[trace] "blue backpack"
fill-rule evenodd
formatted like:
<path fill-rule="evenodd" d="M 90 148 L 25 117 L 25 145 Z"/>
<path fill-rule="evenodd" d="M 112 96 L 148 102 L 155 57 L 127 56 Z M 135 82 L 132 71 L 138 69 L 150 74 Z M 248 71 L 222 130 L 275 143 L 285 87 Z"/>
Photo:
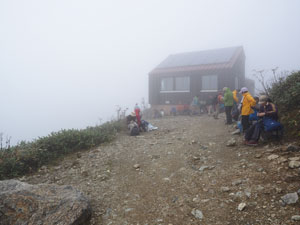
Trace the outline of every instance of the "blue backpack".
<path fill-rule="evenodd" d="M 281 123 L 270 118 L 266 118 L 266 116 L 263 120 L 264 130 L 268 132 L 269 131 L 279 130 L 283 128 L 283 127 Z"/>

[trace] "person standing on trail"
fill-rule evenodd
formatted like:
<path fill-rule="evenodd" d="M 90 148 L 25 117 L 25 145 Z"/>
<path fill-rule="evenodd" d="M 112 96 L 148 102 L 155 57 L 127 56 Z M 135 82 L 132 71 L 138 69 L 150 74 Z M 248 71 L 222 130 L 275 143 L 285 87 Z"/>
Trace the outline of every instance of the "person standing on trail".
<path fill-rule="evenodd" d="M 242 95 L 243 96 L 241 102 L 241 111 L 242 119 L 241 121 L 243 129 L 243 132 L 246 132 L 249 127 L 250 127 L 249 116 L 251 114 L 254 112 L 252 108 L 253 107 L 256 105 L 256 101 L 255 100 L 248 91 L 249 90 L 245 87 L 243 87 L 240 92 Z"/>
<path fill-rule="evenodd" d="M 141 122 L 140 107 L 139 108 L 138 104 L 137 102 L 134 108 L 134 109 L 136 116 L 137 121 L 139 128 L 141 126 Z"/>
<path fill-rule="evenodd" d="M 241 91 L 238 89 L 236 89 L 232 92 L 233 96 L 234 102 L 232 110 L 232 118 L 236 121 L 238 121 L 239 113 L 238 106 L 239 100 L 237 96 L 237 93 Z"/>
<path fill-rule="evenodd" d="M 218 119 L 218 117 L 220 110 L 220 105 L 222 104 L 223 100 L 222 92 L 220 91 L 216 96 L 213 101 L 214 106 L 215 104 L 215 109 L 214 118 L 217 119 Z"/>
<path fill-rule="evenodd" d="M 233 95 L 231 91 L 228 87 L 224 87 L 223 89 L 224 95 L 224 99 L 223 97 L 225 107 L 226 119 L 226 124 L 232 124 L 232 118 L 231 111 L 233 106 L 234 98 L 233 100 Z"/>
<path fill-rule="evenodd" d="M 192 115 L 196 115 L 199 107 L 199 100 L 198 96 L 194 96 L 193 100 L 192 101 Z"/>
<path fill-rule="evenodd" d="M 206 103 L 207 108 L 208 116 L 211 116 L 213 113 L 213 96 L 209 95 L 208 100 L 207 99 Z"/>

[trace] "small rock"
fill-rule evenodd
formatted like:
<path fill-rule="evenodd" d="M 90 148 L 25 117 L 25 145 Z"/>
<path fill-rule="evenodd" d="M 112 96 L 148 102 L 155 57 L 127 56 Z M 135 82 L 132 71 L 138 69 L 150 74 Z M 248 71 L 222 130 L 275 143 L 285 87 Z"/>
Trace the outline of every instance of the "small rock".
<path fill-rule="evenodd" d="M 300 215 L 295 215 L 291 217 L 291 220 L 298 221 L 300 221 Z"/>
<path fill-rule="evenodd" d="M 77 155 L 77 158 L 81 158 L 81 153 L 78 152 L 76 155 Z"/>
<path fill-rule="evenodd" d="M 135 210 L 132 208 L 127 208 L 126 210 L 125 208 L 125 213 Z"/>
<path fill-rule="evenodd" d="M 278 158 L 279 156 L 275 154 L 273 154 L 267 157 L 268 159 L 269 160 L 273 160 Z"/>
<path fill-rule="evenodd" d="M 290 161 L 289 164 L 289 168 L 293 168 L 292 169 L 300 167 L 300 162 L 298 161 Z"/>
<path fill-rule="evenodd" d="M 257 171 L 259 172 L 263 172 L 264 170 L 264 168 L 258 168 Z"/>
<path fill-rule="evenodd" d="M 202 145 L 199 147 L 203 150 L 205 150 L 209 147 L 208 146 Z"/>
<path fill-rule="evenodd" d="M 245 209 L 246 205 L 246 203 L 240 203 L 238 206 L 238 210 L 241 211 L 243 211 Z"/>
<path fill-rule="evenodd" d="M 61 166 L 58 166 L 54 167 L 54 170 L 60 170 L 61 168 Z"/>
<path fill-rule="evenodd" d="M 285 158 L 283 157 L 279 157 L 281 158 L 278 158 L 278 162 L 279 164 L 282 163 L 289 161 Z"/>
<path fill-rule="evenodd" d="M 289 193 L 281 197 L 281 199 L 282 199 L 284 203 L 289 204 L 293 204 L 297 202 L 298 200 L 298 195 L 295 191 L 294 193 Z"/>
<path fill-rule="evenodd" d="M 45 166 L 43 166 L 39 169 L 43 170 L 47 170 L 47 167 Z"/>
<path fill-rule="evenodd" d="M 300 157 L 292 157 L 288 158 L 290 161 L 296 161 L 300 160 Z"/>
<path fill-rule="evenodd" d="M 109 179 L 109 175 L 105 174 L 101 175 L 96 176 L 102 181 L 105 181 Z"/>
<path fill-rule="evenodd" d="M 89 175 L 88 171 L 83 171 L 81 172 L 82 176 L 87 177 Z"/>
<path fill-rule="evenodd" d="M 300 148 L 292 144 L 289 144 L 285 150 L 287 151 L 294 152 L 299 151 Z"/>
<path fill-rule="evenodd" d="M 238 129 L 234 130 L 236 131 L 231 132 L 232 135 L 236 135 L 240 134 L 240 130 Z"/>
<path fill-rule="evenodd" d="M 256 153 L 255 158 L 261 158 L 262 156 L 262 154 L 257 154 Z"/>
<path fill-rule="evenodd" d="M 224 192 L 229 192 L 230 190 L 230 188 L 228 187 L 221 187 L 221 191 Z"/>
<path fill-rule="evenodd" d="M 193 209 L 191 213 L 193 216 L 194 214 L 194 217 L 201 220 L 202 218 L 203 220 L 203 214 L 200 210 L 196 209 Z"/>
<path fill-rule="evenodd" d="M 199 171 L 203 172 L 204 170 L 209 169 L 209 166 L 201 166 L 199 169 Z"/>
<path fill-rule="evenodd" d="M 139 169 L 140 168 L 140 164 L 136 164 L 133 166 L 135 169 Z"/>
<path fill-rule="evenodd" d="M 264 190 L 264 187 L 260 185 L 258 185 L 256 189 L 257 191 L 261 191 Z"/>
<path fill-rule="evenodd" d="M 238 198 L 242 198 L 243 196 L 243 192 L 241 191 L 239 191 L 235 193 L 235 197 Z"/>
<path fill-rule="evenodd" d="M 245 196 L 246 194 L 247 198 L 250 198 L 251 196 L 251 192 L 247 191 L 245 191 Z"/>
<path fill-rule="evenodd" d="M 234 181 L 233 180 L 232 185 L 239 185 L 243 182 L 241 181 L 243 180 L 239 179 Z"/>
<path fill-rule="evenodd" d="M 192 201 L 198 203 L 200 202 L 200 199 L 197 197 L 195 197 L 195 199 L 194 197 Z"/>
<path fill-rule="evenodd" d="M 175 203 L 178 199 L 178 197 L 176 195 L 174 198 L 173 196 L 172 202 Z M 193 198 L 193 200 L 194 200 L 194 199 Z"/>
<path fill-rule="evenodd" d="M 226 146 L 231 147 L 231 146 L 235 146 L 236 144 L 236 140 L 234 138 L 230 138 L 232 139 L 228 140 Z"/>

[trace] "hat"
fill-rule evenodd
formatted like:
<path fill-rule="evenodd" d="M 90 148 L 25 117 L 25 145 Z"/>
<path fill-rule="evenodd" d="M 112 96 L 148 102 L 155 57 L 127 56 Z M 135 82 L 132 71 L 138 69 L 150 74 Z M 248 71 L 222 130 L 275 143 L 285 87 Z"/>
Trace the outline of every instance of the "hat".
<path fill-rule="evenodd" d="M 248 92 L 248 89 L 246 87 L 242 87 L 244 88 L 241 88 L 240 93 Z"/>
<path fill-rule="evenodd" d="M 259 98 L 259 104 L 266 103 L 268 97 L 265 95 L 261 95 Z"/>
<path fill-rule="evenodd" d="M 134 117 L 136 116 L 135 112 L 131 112 L 131 116 Z"/>
<path fill-rule="evenodd" d="M 226 91 L 227 89 L 227 87 L 225 87 L 224 86 L 223 91 Z"/>

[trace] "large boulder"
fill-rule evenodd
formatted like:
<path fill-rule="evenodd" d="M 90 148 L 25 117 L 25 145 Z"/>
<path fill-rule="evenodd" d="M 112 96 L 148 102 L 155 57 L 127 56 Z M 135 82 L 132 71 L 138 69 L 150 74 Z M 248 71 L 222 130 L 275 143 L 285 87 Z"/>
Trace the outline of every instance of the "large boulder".
<path fill-rule="evenodd" d="M 52 184 L 50 185 L 44 184 L 32 185 L 15 180 L 5 180 L 0 182 L 0 225 L 15 224 L 50 225 L 54 224 L 61 225 L 77 225 L 86 224 L 89 220 L 91 216 L 91 210 L 89 202 L 83 194 L 71 186 L 60 186 Z"/>

